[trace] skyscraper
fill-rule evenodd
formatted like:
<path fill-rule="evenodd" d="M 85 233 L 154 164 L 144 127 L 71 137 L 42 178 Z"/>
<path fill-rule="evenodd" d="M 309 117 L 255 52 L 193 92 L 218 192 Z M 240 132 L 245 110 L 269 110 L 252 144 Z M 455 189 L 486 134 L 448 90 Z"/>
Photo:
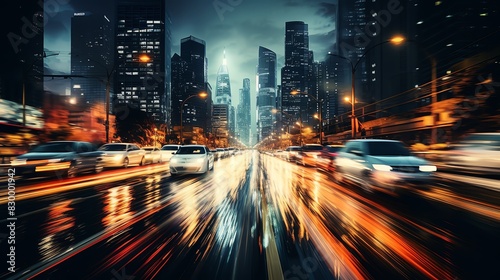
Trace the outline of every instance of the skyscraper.
<path fill-rule="evenodd" d="M 211 130 L 211 122 L 212 94 L 210 85 L 207 81 L 207 67 L 206 48 L 205 41 L 190 35 L 189 37 L 181 39 L 181 54 L 175 54 L 172 58 L 172 99 L 171 103 L 172 107 L 172 128 L 178 132 L 182 122 L 183 130 L 183 136 L 188 137 L 195 127 L 200 128 L 205 132 Z M 205 98 L 193 97 L 205 91 L 209 95 Z M 180 118 L 182 110 L 182 120 Z"/>
<path fill-rule="evenodd" d="M 309 63 L 310 59 L 308 25 L 301 21 L 294 21 L 285 23 L 285 65 L 281 70 L 282 102 L 283 111 L 305 122 L 308 118 L 309 98 L 304 94 L 292 95 L 291 92 L 296 91 L 304 93 L 308 93 L 310 85 L 308 79 L 310 72 Z"/>
<path fill-rule="evenodd" d="M 224 104 L 228 105 L 228 110 L 229 116 L 227 117 L 228 121 L 228 126 L 227 130 L 229 131 L 230 135 L 235 135 L 235 120 L 234 107 L 232 106 L 231 95 L 231 89 L 229 73 L 227 66 L 227 62 L 225 54 L 225 49 L 224 51 L 223 61 L 219 68 L 217 72 L 216 82 L 215 99 L 215 104 Z"/>
<path fill-rule="evenodd" d="M 170 46 L 169 37 L 165 34 L 170 34 L 166 29 L 171 28 L 165 24 L 169 22 L 164 0 L 153 0 L 135 1 L 129 0 L 118 0 L 117 11 L 117 19 L 115 44 L 116 48 L 116 57 L 114 66 L 115 72 L 115 89 L 114 104 L 130 104 L 139 108 L 147 113 L 157 124 L 165 124 L 167 116 L 166 102 L 167 98 L 167 85 L 169 80 L 167 68 Z"/>
<path fill-rule="evenodd" d="M 276 53 L 264 47 L 260 46 L 259 49 L 259 61 L 257 69 L 257 113 L 256 117 L 257 125 L 257 141 L 260 141 L 269 136 L 273 130 L 274 126 L 274 120 L 275 118 L 272 110 L 276 108 L 276 69 L 277 65 L 276 58 Z"/>
<path fill-rule="evenodd" d="M 240 96 L 240 102 L 237 108 L 237 133 L 239 138 L 241 142 L 248 146 L 252 145 L 251 144 L 250 134 L 251 126 L 251 109 L 250 86 L 250 79 L 246 78 L 243 81 L 243 87 L 239 90 Z"/>
<path fill-rule="evenodd" d="M 113 66 L 113 44 L 112 27 L 109 18 L 105 15 L 82 12 L 74 13 L 71 22 L 71 75 L 76 76 L 86 76 L 83 78 L 77 77 L 73 77 L 71 81 L 72 95 L 78 97 L 80 101 L 90 105 L 99 104 L 105 104 L 106 96 L 106 85 L 108 74 L 110 79 Z"/>

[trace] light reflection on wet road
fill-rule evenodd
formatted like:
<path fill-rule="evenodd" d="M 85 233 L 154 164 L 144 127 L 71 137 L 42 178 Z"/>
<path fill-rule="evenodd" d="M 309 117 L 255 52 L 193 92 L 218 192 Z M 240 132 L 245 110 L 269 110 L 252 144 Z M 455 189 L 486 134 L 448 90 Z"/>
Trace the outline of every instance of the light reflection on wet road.
<path fill-rule="evenodd" d="M 62 180 L 34 182 L 18 189 L 16 239 L 16 274 L 0 273 L 0 278 L 22 279 L 151 279 L 391 279 L 395 278 L 418 279 L 483 279 L 498 274 L 495 264 L 500 260 L 500 193 L 444 178 L 428 191 L 408 191 L 399 196 L 377 193 L 369 195 L 356 186 L 335 184 L 330 175 L 311 168 L 304 168 L 254 151 L 218 161 L 213 172 L 203 175 L 189 175 L 171 178 L 168 173 L 168 164 L 106 171 L 98 175 Z"/>

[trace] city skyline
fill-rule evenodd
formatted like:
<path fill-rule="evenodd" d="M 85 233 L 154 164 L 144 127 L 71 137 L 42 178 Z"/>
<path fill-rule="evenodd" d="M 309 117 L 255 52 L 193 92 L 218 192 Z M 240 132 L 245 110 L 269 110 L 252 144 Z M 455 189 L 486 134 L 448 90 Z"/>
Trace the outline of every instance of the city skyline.
<path fill-rule="evenodd" d="M 208 73 L 208 82 L 214 87 L 216 80 L 217 71 L 223 59 L 223 50 L 226 49 L 227 66 L 233 86 L 232 90 L 233 104 L 239 104 L 238 90 L 242 87 L 243 79 L 250 78 L 252 105 L 252 123 L 255 123 L 254 109 L 257 89 L 255 79 L 258 60 L 258 48 L 263 46 L 272 50 L 277 53 L 278 69 L 284 65 L 284 47 L 285 21 L 298 20 L 307 22 L 310 27 L 311 50 L 318 54 L 316 58 L 321 59 L 335 42 L 331 34 L 335 29 L 335 25 L 332 15 L 334 10 L 333 6 L 337 1 L 326 3 L 319 1 L 281 1 L 269 3 L 263 1 L 243 2 L 227 2 L 218 1 L 210 2 L 198 0 L 188 4 L 176 1 L 167 1 L 167 7 L 172 20 L 172 55 L 180 52 L 180 39 L 189 36 L 195 36 L 207 42 Z M 75 12 L 86 12 L 107 14 L 113 22 L 114 16 L 114 3 L 102 3 L 94 0 L 84 3 L 70 2 L 66 5 L 58 8 L 58 12 L 49 19 L 45 27 L 45 50 L 58 52 L 59 55 L 51 57 L 45 59 L 45 65 L 52 73 L 69 73 L 70 67 L 70 45 L 69 34 L 71 18 Z M 53 81 L 45 84 L 47 90 L 65 94 L 59 86 L 60 81 Z M 198 7 L 206 13 L 199 13 L 191 7 Z"/>

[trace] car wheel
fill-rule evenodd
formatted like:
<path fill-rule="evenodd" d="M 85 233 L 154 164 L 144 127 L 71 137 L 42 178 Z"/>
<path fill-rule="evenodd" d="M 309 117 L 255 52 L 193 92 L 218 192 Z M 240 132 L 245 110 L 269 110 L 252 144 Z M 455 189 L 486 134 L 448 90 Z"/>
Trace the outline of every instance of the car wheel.
<path fill-rule="evenodd" d="M 373 193 L 374 189 L 373 182 L 371 177 L 369 171 L 365 171 L 363 174 L 362 183 L 362 187 L 364 190 L 365 191 L 369 193 Z"/>
<path fill-rule="evenodd" d="M 76 166 L 72 163 L 69 168 L 66 172 L 66 178 L 73 178 L 77 176 L 77 170 Z"/>
<path fill-rule="evenodd" d="M 102 164 L 98 162 L 94 167 L 94 173 L 97 174 L 103 171 L 104 167 L 103 164 Z"/>
<path fill-rule="evenodd" d="M 122 164 L 123 168 L 127 168 L 129 164 L 129 160 L 130 159 L 126 158 L 124 159 Z"/>
<path fill-rule="evenodd" d="M 342 171 L 339 167 L 334 168 L 336 169 L 334 173 L 333 172 L 335 182 L 339 184 L 343 182 L 344 180 L 344 175 Z"/>

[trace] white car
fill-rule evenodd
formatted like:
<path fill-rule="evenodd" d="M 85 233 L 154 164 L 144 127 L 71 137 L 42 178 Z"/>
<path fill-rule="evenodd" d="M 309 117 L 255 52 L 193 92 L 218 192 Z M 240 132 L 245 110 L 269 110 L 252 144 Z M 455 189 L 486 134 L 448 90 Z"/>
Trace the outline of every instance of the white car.
<path fill-rule="evenodd" d="M 179 148 L 181 145 L 172 144 L 168 144 L 163 146 L 162 147 L 160 150 L 163 163 L 164 162 L 166 162 L 170 161 L 171 158 Z"/>
<path fill-rule="evenodd" d="M 163 161 L 162 158 L 162 154 L 159 148 L 158 147 L 150 146 L 146 146 L 141 148 L 144 150 L 145 150 L 146 154 L 145 155 L 145 159 L 147 163 L 159 163 Z"/>
<path fill-rule="evenodd" d="M 144 165 L 146 161 L 145 155 L 146 153 L 145 151 L 135 144 L 131 143 L 108 143 L 110 144 L 105 144 L 98 149 L 104 152 L 103 159 L 104 167 L 122 167 L 126 168 L 130 165 Z"/>
<path fill-rule="evenodd" d="M 335 168 L 334 177 L 338 183 L 348 180 L 355 183 L 367 191 L 371 192 L 377 189 L 385 189 L 391 191 L 396 191 L 401 188 L 405 187 L 410 183 L 416 187 L 423 188 L 428 188 L 428 183 L 432 182 L 437 167 L 424 159 L 414 156 L 406 146 L 402 142 L 394 140 L 376 139 L 358 139 L 354 140 L 350 140 L 346 143 L 345 147 L 338 151 L 335 161 Z"/>
<path fill-rule="evenodd" d="M 199 174 L 206 173 L 214 169 L 214 156 L 212 152 L 210 152 L 209 148 L 204 145 L 182 145 L 179 149 L 172 157 L 170 160 L 170 172 L 172 177 L 178 174 L 183 174 L 187 173 L 192 174 Z"/>

